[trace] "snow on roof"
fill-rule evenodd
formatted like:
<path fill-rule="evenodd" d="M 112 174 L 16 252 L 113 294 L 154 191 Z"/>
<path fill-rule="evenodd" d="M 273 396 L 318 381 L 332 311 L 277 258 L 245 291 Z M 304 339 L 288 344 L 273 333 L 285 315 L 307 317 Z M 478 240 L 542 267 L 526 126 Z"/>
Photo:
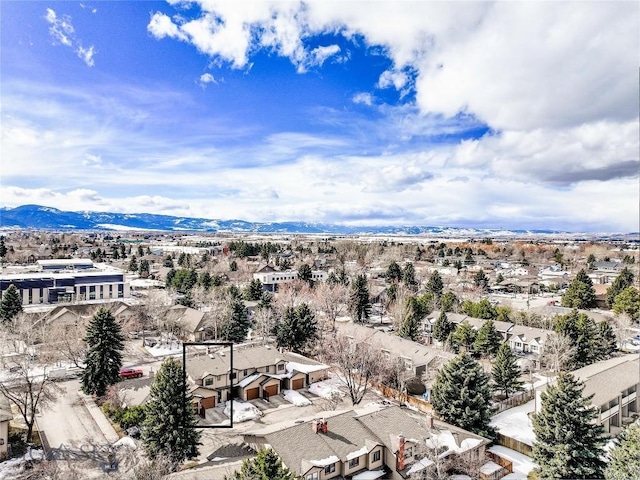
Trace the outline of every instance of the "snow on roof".
<path fill-rule="evenodd" d="M 491 475 L 501 470 L 503 467 L 492 461 L 488 461 L 488 462 L 481 466 L 479 470 L 480 473 L 486 475 Z"/>
<path fill-rule="evenodd" d="M 382 470 L 376 470 L 372 471 L 365 471 L 356 475 L 352 476 L 352 480 L 375 480 L 383 476 L 384 476 L 385 472 Z"/>
<path fill-rule="evenodd" d="M 418 472 L 431 465 L 435 463 L 427 458 L 424 458 L 412 464 L 410 469 L 406 472 L 408 476 L 409 475 Z"/>
<path fill-rule="evenodd" d="M 330 368 L 326 365 L 322 364 L 317 364 L 313 365 L 294 362 L 287 362 L 286 366 L 286 370 L 289 372 L 296 371 L 304 373 L 310 373 Z"/>
<path fill-rule="evenodd" d="M 241 381 L 236 384 L 236 386 L 243 388 L 251 383 L 262 375 L 262 373 L 255 373 L 245 378 Z"/>
<path fill-rule="evenodd" d="M 337 456 L 333 455 L 326 458 L 318 460 L 311 460 L 310 463 L 315 466 L 323 467 L 326 466 L 339 462 L 339 458 Z"/>
<path fill-rule="evenodd" d="M 359 457 L 368 453 L 367 447 L 365 446 L 357 450 L 346 455 L 346 460 L 351 460 Z"/>

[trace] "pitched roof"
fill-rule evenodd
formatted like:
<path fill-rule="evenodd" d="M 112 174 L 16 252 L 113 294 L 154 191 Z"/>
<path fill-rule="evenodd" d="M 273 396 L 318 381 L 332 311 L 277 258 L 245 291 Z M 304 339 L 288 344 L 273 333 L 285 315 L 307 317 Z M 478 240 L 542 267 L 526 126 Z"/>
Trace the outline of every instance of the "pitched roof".
<path fill-rule="evenodd" d="M 637 354 L 629 354 L 598 362 L 581 368 L 571 372 L 576 378 L 584 382 L 585 388 L 582 396 L 595 395 L 591 401 L 593 405 L 599 406 L 617 397 L 623 391 L 639 383 L 640 361 Z"/>
<path fill-rule="evenodd" d="M 175 305 L 170 308 L 171 314 L 176 316 L 181 328 L 190 333 L 197 332 L 205 315 L 205 313 L 192 308 L 180 305 Z"/>

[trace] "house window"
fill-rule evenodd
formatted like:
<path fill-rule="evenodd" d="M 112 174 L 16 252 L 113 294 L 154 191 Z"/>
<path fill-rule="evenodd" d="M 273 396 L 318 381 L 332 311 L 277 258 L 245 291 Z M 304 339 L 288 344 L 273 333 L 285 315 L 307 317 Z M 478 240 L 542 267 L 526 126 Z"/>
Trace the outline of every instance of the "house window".
<path fill-rule="evenodd" d="M 307 480 L 319 480 L 319 474 L 320 473 L 316 472 L 315 473 L 308 475 L 304 478 Z"/>
<path fill-rule="evenodd" d="M 205 386 L 209 386 L 213 384 L 213 378 L 211 377 L 206 377 L 204 383 Z"/>
<path fill-rule="evenodd" d="M 280 364 L 277 366 L 277 370 L 280 371 L 284 370 L 285 366 L 284 364 Z"/>
<path fill-rule="evenodd" d="M 325 475 L 330 474 L 335 472 L 336 468 L 335 462 L 334 464 L 327 465 L 325 468 Z"/>
<path fill-rule="evenodd" d="M 352 469 L 358 466 L 360 461 L 359 457 L 357 457 L 355 458 L 350 460 L 349 463 L 349 469 Z"/>
<path fill-rule="evenodd" d="M 237 375 L 235 372 L 231 372 L 233 373 L 230 373 L 230 379 L 236 379 Z"/>
<path fill-rule="evenodd" d="M 265 372 L 268 373 L 270 372 L 270 366 L 266 366 L 265 368 Z"/>
<path fill-rule="evenodd" d="M 520 348 L 522 347 L 522 343 L 518 342 L 515 343 L 516 348 Z"/>
<path fill-rule="evenodd" d="M 379 450 L 375 450 L 377 451 L 373 452 L 372 459 L 372 463 L 374 463 L 380 461 L 381 455 L 381 451 Z"/>
<path fill-rule="evenodd" d="M 222 380 L 222 376 L 221 375 L 217 375 L 216 377 L 216 381 L 220 381 Z"/>
<path fill-rule="evenodd" d="M 246 377 L 248 372 L 247 368 L 246 370 L 245 368 L 243 371 L 243 376 L 244 376 Z"/>

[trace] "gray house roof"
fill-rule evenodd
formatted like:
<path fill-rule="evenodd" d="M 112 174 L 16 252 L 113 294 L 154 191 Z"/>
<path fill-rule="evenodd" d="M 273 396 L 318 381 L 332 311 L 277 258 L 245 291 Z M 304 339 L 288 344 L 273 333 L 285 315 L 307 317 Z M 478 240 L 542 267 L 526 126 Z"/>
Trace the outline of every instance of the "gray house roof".
<path fill-rule="evenodd" d="M 585 386 L 583 396 L 587 396 L 593 394 L 592 404 L 599 407 L 604 404 L 618 397 L 620 393 L 632 386 L 640 383 L 640 361 L 637 354 L 629 354 L 594 363 L 571 372 L 575 377 L 584 382 Z"/>

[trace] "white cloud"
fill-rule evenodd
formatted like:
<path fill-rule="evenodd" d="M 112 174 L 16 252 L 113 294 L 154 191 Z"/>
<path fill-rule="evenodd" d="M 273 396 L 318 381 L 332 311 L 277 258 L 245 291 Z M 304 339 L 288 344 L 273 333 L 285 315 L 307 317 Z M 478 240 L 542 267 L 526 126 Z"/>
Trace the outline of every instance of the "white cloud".
<path fill-rule="evenodd" d="M 353 103 L 359 104 L 363 104 L 369 106 L 373 105 L 373 98 L 371 94 L 366 92 L 361 92 L 356 94 L 355 94 L 352 99 Z"/>
<path fill-rule="evenodd" d="M 384 88 L 393 87 L 397 90 L 401 90 L 407 83 L 408 79 L 407 75 L 403 71 L 386 70 L 380 75 L 378 83 L 378 88 Z"/>
<path fill-rule="evenodd" d="M 216 80 L 212 74 L 208 73 L 205 73 L 200 76 L 199 81 L 200 85 L 204 88 L 205 88 L 207 84 L 211 83 L 214 84 L 218 84 L 217 80 Z"/>
<path fill-rule="evenodd" d="M 311 58 L 310 65 L 316 66 L 320 66 L 329 58 L 339 53 L 341 50 L 339 46 L 334 44 L 334 45 L 325 46 L 321 46 L 314 49 L 310 53 Z"/>
<path fill-rule="evenodd" d="M 59 43 L 73 49 L 78 57 L 83 60 L 88 67 L 92 67 L 95 65 L 94 56 L 96 52 L 93 44 L 85 48 L 80 41 L 76 38 L 71 16 L 67 15 L 58 16 L 53 9 L 47 7 L 45 18 L 49 25 L 49 34 L 54 40 L 54 44 Z M 81 5 L 83 9 L 85 7 Z"/>

